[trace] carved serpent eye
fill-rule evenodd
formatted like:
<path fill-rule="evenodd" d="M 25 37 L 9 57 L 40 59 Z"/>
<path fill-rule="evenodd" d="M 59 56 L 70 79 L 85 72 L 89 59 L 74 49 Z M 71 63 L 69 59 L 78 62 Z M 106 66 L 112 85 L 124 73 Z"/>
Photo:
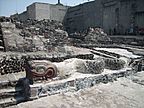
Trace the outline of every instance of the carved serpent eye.
<path fill-rule="evenodd" d="M 40 73 L 42 73 L 40 74 L 45 73 L 46 69 L 46 66 L 40 65 L 39 65 L 35 67 L 36 72 Z"/>
<path fill-rule="evenodd" d="M 55 77 L 55 70 L 52 68 L 48 68 L 46 71 L 46 78 L 51 78 Z"/>

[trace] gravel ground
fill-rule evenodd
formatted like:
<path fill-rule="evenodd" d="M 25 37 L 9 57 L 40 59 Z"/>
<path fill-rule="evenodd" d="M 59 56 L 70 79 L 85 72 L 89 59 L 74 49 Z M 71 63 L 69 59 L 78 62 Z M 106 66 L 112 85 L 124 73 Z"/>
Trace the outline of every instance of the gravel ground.
<path fill-rule="evenodd" d="M 91 88 L 84 89 L 77 92 L 71 93 L 72 92 L 63 93 L 55 95 L 42 98 L 36 100 L 23 103 L 17 105 L 9 108 L 144 108 L 144 72 L 143 72 L 133 75 L 126 78 L 121 78 L 114 82 L 113 82 L 106 84 L 99 84 Z"/>

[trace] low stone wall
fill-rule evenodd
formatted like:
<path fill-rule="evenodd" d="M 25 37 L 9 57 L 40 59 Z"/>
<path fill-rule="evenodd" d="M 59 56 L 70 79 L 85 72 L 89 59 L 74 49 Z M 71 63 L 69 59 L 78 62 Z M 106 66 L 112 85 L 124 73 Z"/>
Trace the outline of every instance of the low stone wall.
<path fill-rule="evenodd" d="M 13 57 L 7 58 L 9 57 L 4 57 L 4 58 L 0 60 L 0 75 L 8 74 L 22 72 L 20 71 L 24 71 L 23 64 L 24 66 L 24 59 L 20 58 L 19 60 L 17 57 Z"/>
<path fill-rule="evenodd" d="M 85 77 L 81 78 L 77 78 L 70 80 L 65 81 L 57 83 L 49 84 L 42 84 L 30 85 L 30 90 L 31 96 L 30 94 L 30 99 L 36 99 L 40 97 L 51 95 L 58 94 L 56 93 L 61 93 L 71 91 L 78 91 L 78 90 L 94 86 L 95 85 L 101 83 L 105 83 L 112 82 L 116 80 L 117 80 L 117 78 L 128 76 L 134 73 L 134 72 L 130 70 L 125 70 L 127 71 L 119 71 L 109 74 L 101 74 Z"/>

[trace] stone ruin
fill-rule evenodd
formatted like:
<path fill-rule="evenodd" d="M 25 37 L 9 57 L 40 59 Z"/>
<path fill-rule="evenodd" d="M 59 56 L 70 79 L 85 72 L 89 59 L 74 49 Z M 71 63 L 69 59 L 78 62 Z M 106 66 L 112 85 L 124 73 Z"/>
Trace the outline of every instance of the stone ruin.
<path fill-rule="evenodd" d="M 20 52 L 29 51 L 29 52 L 36 51 L 44 51 L 51 48 L 53 46 L 63 45 L 68 43 L 68 36 L 67 32 L 63 30 L 63 26 L 60 22 L 54 21 L 44 20 L 40 21 L 32 20 L 28 20 L 23 22 L 14 21 L 13 23 L 11 22 L 1 22 L 1 27 L 4 40 L 5 46 L 7 51 L 22 51 Z"/>
<path fill-rule="evenodd" d="M 106 33 L 104 33 L 104 31 L 100 28 L 90 28 L 81 32 L 79 32 L 71 33 L 70 35 L 71 39 L 70 37 L 71 43 L 78 45 L 79 44 L 89 44 L 87 45 L 96 44 L 106 44 L 111 43 L 111 39 L 108 37 Z"/>
<path fill-rule="evenodd" d="M 39 21 L 29 19 L 24 22 L 9 18 L 0 18 L 0 23 L 1 37 L 1 41 L 5 44 L 1 44 L 7 52 L 1 52 L 0 55 L 0 106 L 4 107 L 19 103 L 20 102 L 36 99 L 40 97 L 51 95 L 58 93 L 70 91 L 76 91 L 84 88 L 93 86 L 99 83 L 106 83 L 114 81 L 118 78 L 133 74 L 138 71 L 133 70 L 128 64 L 133 60 L 129 57 L 125 57 L 125 59 L 120 59 L 124 56 L 122 55 L 102 50 L 96 50 L 91 47 L 86 48 L 78 47 L 73 46 L 79 46 L 84 44 L 90 46 L 88 45 L 106 44 L 111 42 L 111 39 L 105 34 L 101 28 L 91 28 L 82 32 L 69 34 L 65 31 L 63 26 L 60 22 L 47 20 L 43 20 Z M 57 75 L 53 77 L 49 77 L 44 79 L 45 72 L 50 73 L 53 71 L 51 69 L 47 71 L 47 65 L 45 66 L 45 62 L 49 62 L 54 65 L 57 69 Z M 27 61 L 32 62 L 42 62 L 39 66 L 35 66 L 31 65 L 27 71 L 25 67 Z M 105 70 L 111 71 L 108 74 Z M 31 79 L 33 83 L 30 82 Z"/>
<path fill-rule="evenodd" d="M 133 74 L 135 71 L 126 68 L 127 63 L 126 62 L 127 60 L 118 59 L 122 56 L 121 55 L 117 55 L 112 53 L 103 55 L 105 53 L 99 52 L 100 57 L 94 57 L 94 53 L 91 52 L 91 50 L 78 48 L 74 47 L 68 47 L 69 53 L 66 54 L 68 55 L 63 55 L 63 57 L 61 57 L 54 55 L 54 56 L 42 54 L 37 54 L 33 55 L 32 53 L 12 53 L 2 54 L 4 57 L 0 59 L 2 64 L 0 68 L 2 73 L 1 72 L 0 79 L 1 79 L 0 84 L 1 106 L 5 107 L 10 105 L 25 101 L 36 99 L 41 97 L 69 91 L 76 91 L 84 88 L 93 86 L 99 83 L 106 83 L 114 81 L 118 78 Z M 42 78 L 35 78 L 30 80 L 29 79 L 28 75 L 26 75 L 26 69 L 22 68 L 25 63 L 25 57 L 29 61 L 41 62 L 39 68 L 42 68 L 44 64 L 43 63 L 51 61 L 52 64 L 56 66 L 58 71 L 56 77 L 48 78 L 47 80 Z M 111 70 L 110 71 L 110 73 L 106 73 L 105 69 Z M 39 70 L 40 74 L 42 74 L 41 69 Z M 96 53 L 96 49 L 92 51 Z M 31 71 L 28 71 L 30 75 L 31 75 Z M 70 49 L 74 49 L 71 52 Z M 34 83 L 29 82 L 32 80 L 33 82 Z M 80 52 L 79 54 L 77 53 Z M 118 58 L 115 57 L 117 56 Z M 2 100 L 4 99 L 5 101 Z"/>
<path fill-rule="evenodd" d="M 107 43 L 111 41 L 109 37 L 105 34 L 101 28 L 91 28 L 82 32 L 78 33 L 72 33 L 69 35 L 65 30 L 63 24 L 57 21 L 53 21 L 47 20 L 45 19 L 40 21 L 36 20 L 29 19 L 25 21 L 13 20 L 15 19 L 9 18 L 2 18 L 4 17 L 0 18 L 0 28 L 2 32 L 4 42 L 6 51 L 18 51 L 22 52 L 26 51 L 30 52 L 35 51 L 46 51 L 49 49 L 50 49 L 55 46 L 71 45 L 84 44 L 92 44 Z"/>

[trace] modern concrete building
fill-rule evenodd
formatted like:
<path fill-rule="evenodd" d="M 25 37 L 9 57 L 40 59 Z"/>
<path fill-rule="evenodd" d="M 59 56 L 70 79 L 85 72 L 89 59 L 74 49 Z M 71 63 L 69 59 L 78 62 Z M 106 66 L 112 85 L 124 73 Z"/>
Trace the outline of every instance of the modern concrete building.
<path fill-rule="evenodd" d="M 26 11 L 20 14 L 13 15 L 13 17 L 17 17 L 21 20 L 32 19 L 40 20 L 45 19 L 54 20 L 58 21 L 63 22 L 64 18 L 68 8 L 68 6 L 65 6 L 61 4 L 59 0 L 58 0 L 58 4 L 56 4 L 42 3 L 36 2 L 28 6 Z"/>

